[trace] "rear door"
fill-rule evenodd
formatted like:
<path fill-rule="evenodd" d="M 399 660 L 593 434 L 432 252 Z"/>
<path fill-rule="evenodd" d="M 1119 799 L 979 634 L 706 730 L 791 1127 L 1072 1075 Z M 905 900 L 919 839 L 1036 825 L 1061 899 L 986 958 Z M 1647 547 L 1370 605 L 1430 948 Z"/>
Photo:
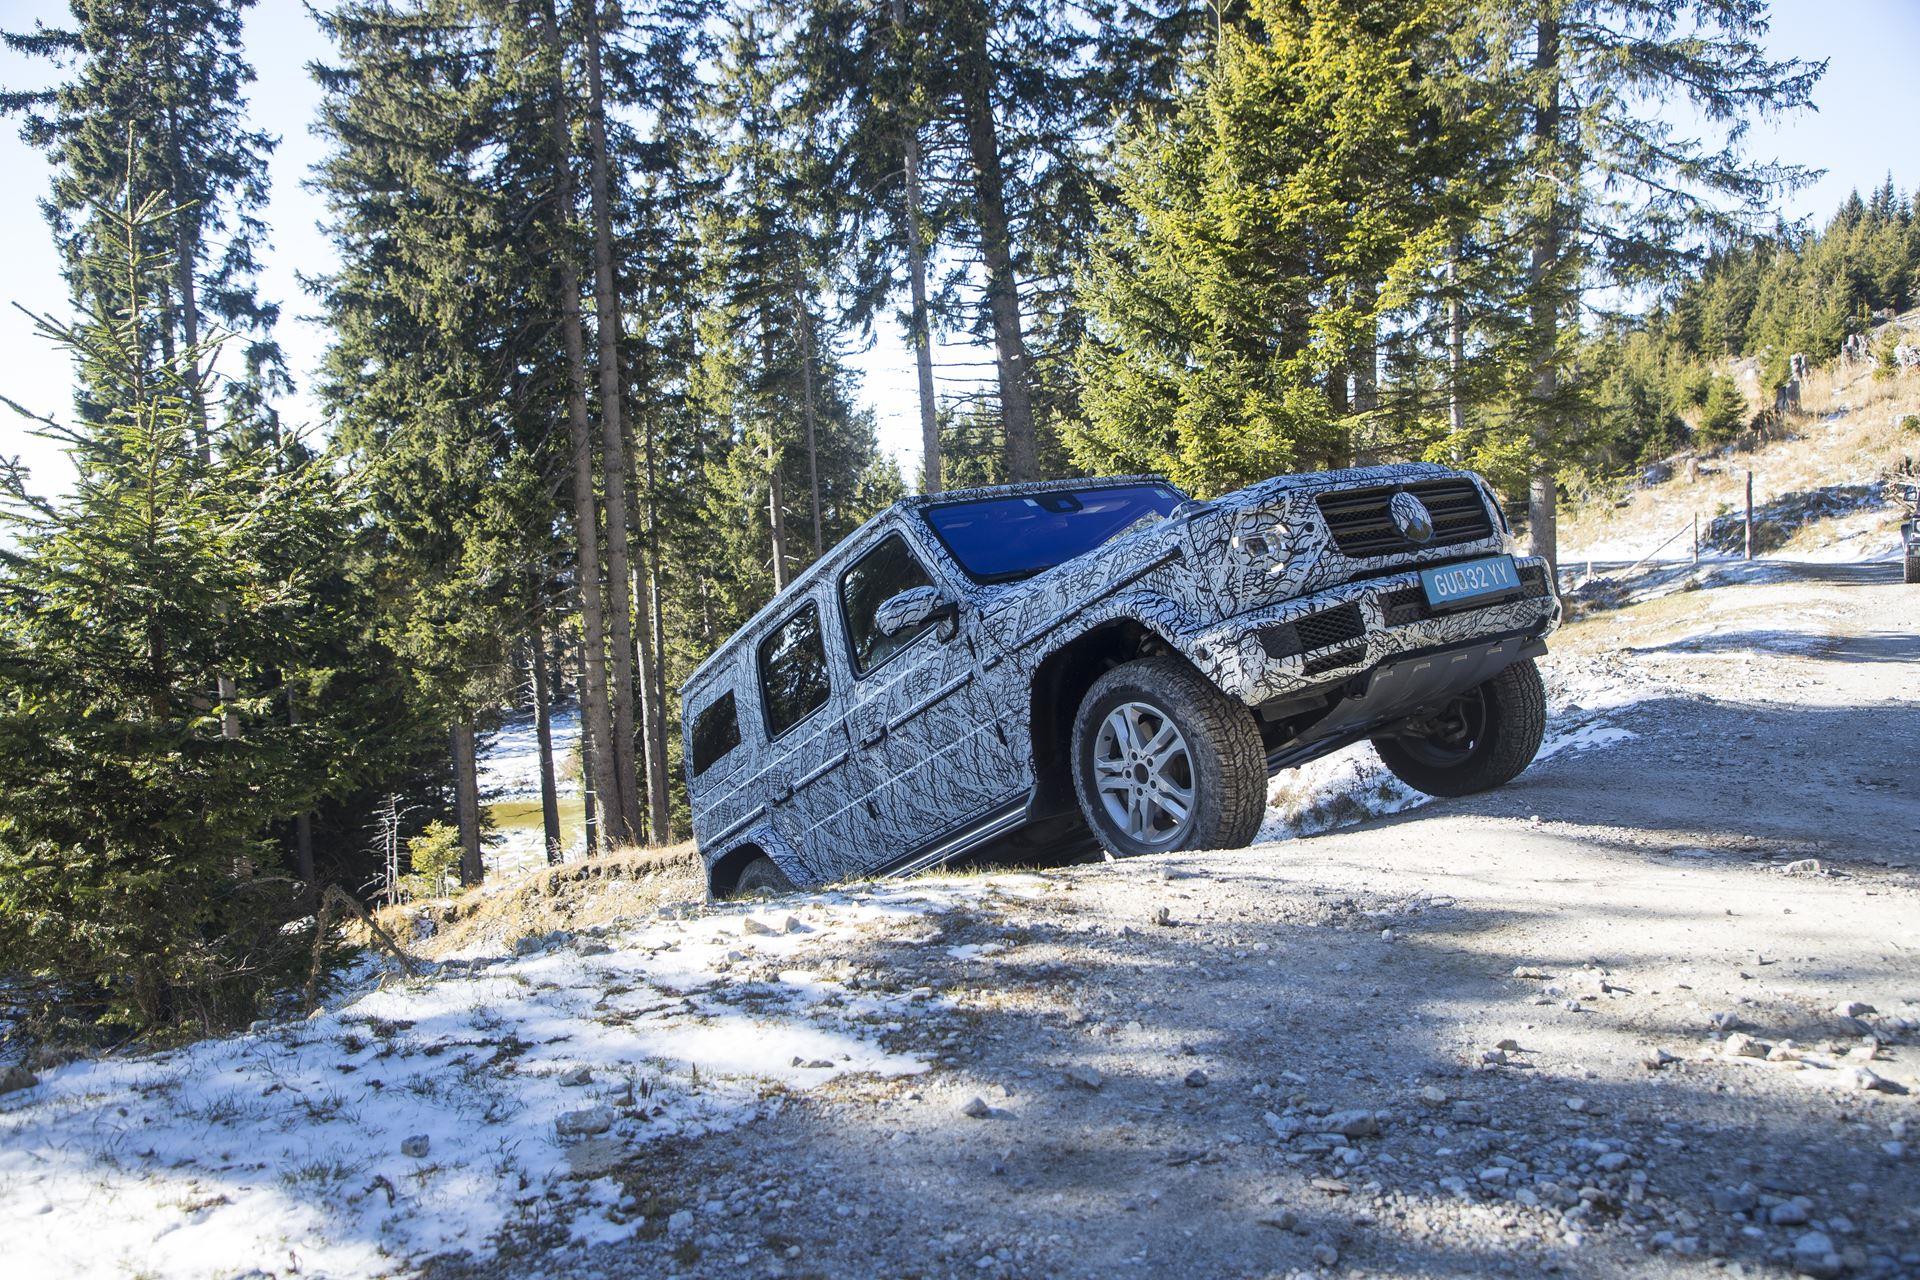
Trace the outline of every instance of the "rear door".
<path fill-rule="evenodd" d="M 754 648 L 754 668 L 768 763 L 755 780 L 755 790 L 765 798 L 769 822 L 797 854 L 811 877 L 828 882 L 858 872 L 860 860 L 847 845 L 846 813 L 860 795 L 844 714 L 847 695 L 844 679 L 836 682 L 827 651 L 828 637 L 816 592 L 769 629 Z"/>

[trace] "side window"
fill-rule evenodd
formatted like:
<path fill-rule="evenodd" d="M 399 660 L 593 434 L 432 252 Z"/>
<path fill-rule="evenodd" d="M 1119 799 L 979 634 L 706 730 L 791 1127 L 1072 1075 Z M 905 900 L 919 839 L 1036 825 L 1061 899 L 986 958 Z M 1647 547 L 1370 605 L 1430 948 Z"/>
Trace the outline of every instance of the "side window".
<path fill-rule="evenodd" d="M 695 718 L 692 729 L 691 758 L 693 775 L 698 776 L 740 744 L 740 736 L 735 698 L 732 691 L 728 691 L 706 706 Z"/>
<path fill-rule="evenodd" d="M 897 593 L 915 587 L 932 585 L 928 575 L 899 534 L 889 536 L 846 570 L 840 581 L 840 596 L 855 673 L 864 674 L 913 641 L 926 627 L 888 637 L 875 628 L 874 618 L 879 605 Z"/>
<path fill-rule="evenodd" d="M 760 642 L 758 660 L 769 739 L 777 738 L 828 701 L 830 686 L 818 607 L 810 603 Z"/>

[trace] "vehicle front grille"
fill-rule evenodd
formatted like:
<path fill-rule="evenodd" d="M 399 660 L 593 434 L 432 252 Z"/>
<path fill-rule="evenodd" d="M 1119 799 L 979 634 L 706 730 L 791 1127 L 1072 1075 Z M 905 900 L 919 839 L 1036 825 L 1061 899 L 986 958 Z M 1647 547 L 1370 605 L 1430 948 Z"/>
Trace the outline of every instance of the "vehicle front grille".
<path fill-rule="evenodd" d="M 1456 544 L 1490 537 L 1494 531 L 1488 507 L 1477 485 L 1462 476 L 1399 485 L 1332 491 L 1318 495 L 1317 502 L 1339 552 L 1353 558 L 1368 558 Z M 1418 498 L 1431 513 L 1434 535 L 1425 543 L 1410 542 L 1397 528 L 1388 509 L 1394 494 L 1404 491 Z"/>
<path fill-rule="evenodd" d="M 1364 636 L 1364 624 L 1358 603 L 1349 603 L 1328 610 L 1306 615 L 1291 622 L 1263 630 L 1259 636 L 1262 646 L 1271 658 L 1281 659 L 1337 644 L 1358 640 Z"/>

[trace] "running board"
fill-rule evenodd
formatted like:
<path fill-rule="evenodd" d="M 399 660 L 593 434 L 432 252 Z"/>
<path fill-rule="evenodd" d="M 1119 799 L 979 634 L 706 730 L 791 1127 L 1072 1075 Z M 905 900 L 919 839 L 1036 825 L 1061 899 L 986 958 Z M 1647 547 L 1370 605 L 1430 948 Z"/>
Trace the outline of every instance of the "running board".
<path fill-rule="evenodd" d="M 941 838 L 923 851 L 911 855 L 904 861 L 880 874 L 886 878 L 903 878 L 918 874 L 964 853 L 1024 823 L 1027 818 L 1030 796 L 1024 794 L 1015 798 L 980 822 L 953 835 Z"/>

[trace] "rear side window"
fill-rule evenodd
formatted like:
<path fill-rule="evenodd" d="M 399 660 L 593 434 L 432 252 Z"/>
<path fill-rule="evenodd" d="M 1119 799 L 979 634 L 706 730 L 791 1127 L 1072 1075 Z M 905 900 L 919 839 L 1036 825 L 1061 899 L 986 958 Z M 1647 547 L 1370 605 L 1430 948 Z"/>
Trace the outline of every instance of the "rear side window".
<path fill-rule="evenodd" d="M 693 723 L 691 758 L 694 776 L 698 776 L 740 744 L 740 735 L 734 694 L 729 690 L 698 713 Z"/>
<path fill-rule="evenodd" d="M 886 538 L 848 569 L 841 578 L 841 601 L 855 673 L 863 674 L 877 666 L 926 630 L 926 626 L 891 636 L 882 635 L 873 623 L 878 606 L 893 595 L 912 588 L 931 585 L 931 579 L 898 534 Z"/>
<path fill-rule="evenodd" d="M 809 604 L 765 638 L 757 651 L 769 739 L 777 738 L 827 702 L 830 687 L 819 612 L 815 605 Z"/>

